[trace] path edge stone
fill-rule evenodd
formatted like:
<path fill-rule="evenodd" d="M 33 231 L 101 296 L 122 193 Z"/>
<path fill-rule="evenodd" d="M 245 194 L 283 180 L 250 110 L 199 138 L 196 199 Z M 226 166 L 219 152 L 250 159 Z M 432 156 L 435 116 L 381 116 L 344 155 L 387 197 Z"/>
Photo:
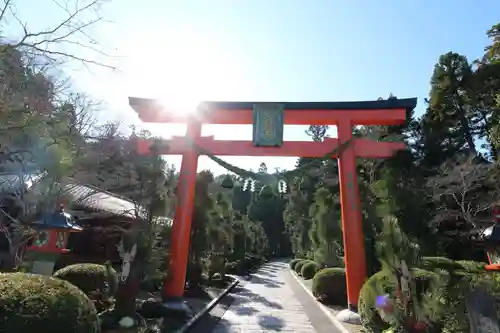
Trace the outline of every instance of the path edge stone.
<path fill-rule="evenodd" d="M 340 332 L 345 333 L 351 333 L 348 329 L 344 327 L 340 321 L 328 310 L 326 306 L 316 301 L 316 299 L 312 293 L 302 282 L 300 278 L 294 271 L 290 270 L 289 271 L 291 275 L 294 279 L 296 283 L 302 287 L 307 293 L 310 297 L 314 299 L 319 307 L 324 313 L 331 321 L 332 323 Z"/>
<path fill-rule="evenodd" d="M 223 290 L 221 294 L 220 294 L 210 302 L 199 312 L 178 330 L 174 333 L 184 333 L 188 331 L 193 327 L 195 323 L 208 313 L 224 298 L 239 284 L 240 284 L 240 280 L 236 276 L 232 275 L 226 275 L 231 276 L 234 280 L 230 285 Z"/>

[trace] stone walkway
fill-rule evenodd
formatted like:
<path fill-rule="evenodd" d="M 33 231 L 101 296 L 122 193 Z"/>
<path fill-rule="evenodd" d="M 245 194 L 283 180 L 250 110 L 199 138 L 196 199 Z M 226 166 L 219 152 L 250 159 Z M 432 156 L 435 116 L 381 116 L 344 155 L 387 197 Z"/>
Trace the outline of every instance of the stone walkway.
<path fill-rule="evenodd" d="M 265 265 L 256 273 L 252 275 L 252 280 L 243 282 L 239 292 L 234 293 L 235 299 L 216 326 L 213 333 L 285 332 L 306 333 L 317 332 L 338 332 L 326 316 L 321 317 L 320 310 L 310 296 L 300 293 L 299 286 L 294 286 L 296 283 L 290 275 L 287 262 L 273 262 Z"/>

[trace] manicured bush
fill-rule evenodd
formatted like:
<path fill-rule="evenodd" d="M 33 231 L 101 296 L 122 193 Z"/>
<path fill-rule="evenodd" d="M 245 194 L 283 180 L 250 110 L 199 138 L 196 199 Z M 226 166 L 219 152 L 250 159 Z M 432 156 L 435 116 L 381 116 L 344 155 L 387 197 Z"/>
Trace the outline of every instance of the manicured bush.
<path fill-rule="evenodd" d="M 327 304 L 338 305 L 346 305 L 347 301 L 346 278 L 344 268 L 324 268 L 316 273 L 313 279 L 312 291 L 314 296 L 320 301 Z"/>
<path fill-rule="evenodd" d="M 232 261 L 225 264 L 226 273 L 230 274 L 239 275 L 245 275 L 257 271 L 263 264 L 267 262 L 267 260 L 265 257 L 248 255 L 244 259 Z"/>
<path fill-rule="evenodd" d="M 486 262 L 482 262 L 467 260 L 461 260 L 456 262 L 461 265 L 463 269 L 464 270 L 468 272 L 481 272 L 485 271 Z"/>
<path fill-rule="evenodd" d="M 302 260 L 297 263 L 296 264 L 294 268 L 295 272 L 300 276 L 301 275 L 301 271 L 303 266 L 304 265 L 309 262 L 311 262 L 311 260 Z"/>
<path fill-rule="evenodd" d="M 444 311 L 441 318 L 436 320 L 439 331 L 446 332 L 465 332 L 469 331 L 469 327 L 468 316 L 463 314 L 467 312 L 466 307 L 466 295 L 480 285 L 485 286 L 489 293 L 499 298 L 500 296 L 500 284 L 495 281 L 500 278 L 500 274 L 492 274 L 482 271 L 474 272 L 463 270 L 450 271 L 449 273 L 440 273 L 427 271 L 419 269 L 413 269 L 412 272 L 416 282 L 416 296 L 420 295 L 429 290 L 429 283 L 431 278 L 438 278 L 447 279 L 446 291 L 442 306 Z M 376 295 L 371 287 L 378 286 L 385 294 L 393 295 L 396 284 L 394 277 L 388 276 L 386 272 L 378 272 L 367 280 L 361 290 L 358 305 L 358 309 L 365 332 L 380 332 L 389 327 L 381 318 L 378 312 L 375 308 L 375 299 Z"/>
<path fill-rule="evenodd" d="M 117 285 L 117 275 L 115 270 L 110 267 L 111 277 L 109 277 L 108 276 L 108 271 L 105 265 L 82 263 L 67 266 L 55 272 L 54 277 L 67 281 L 76 286 L 89 296 L 94 293 L 99 292 L 105 292 L 109 287 L 113 288 Z M 110 287 L 108 282 L 110 278 L 112 279 L 113 283 Z"/>
<path fill-rule="evenodd" d="M 421 263 L 420 268 L 431 271 L 434 270 L 443 270 L 450 271 L 462 270 L 463 266 L 459 263 L 451 259 L 443 257 L 423 257 Z"/>
<path fill-rule="evenodd" d="M 304 264 L 301 269 L 301 274 L 300 274 L 304 279 L 309 280 L 307 279 L 312 279 L 315 275 L 321 268 L 321 266 L 317 263 L 313 261 L 312 261 Z"/>
<path fill-rule="evenodd" d="M 496 297 L 494 298 L 500 299 L 500 274 L 496 273 L 490 273 L 485 271 L 473 272 L 462 271 L 455 273 L 455 283 L 451 283 L 447 288 L 446 309 L 443 321 L 444 325 L 443 332 L 468 332 L 470 325 L 467 316 L 462 315 L 467 312 L 466 301 L 466 297 L 465 296 L 474 290 L 479 286 L 486 288 L 487 292 Z M 497 311 L 499 310 L 497 306 Z"/>
<path fill-rule="evenodd" d="M 305 260 L 303 259 L 292 259 L 289 263 L 289 265 L 290 269 L 294 270 L 295 269 L 295 265 L 299 262 Z"/>
<path fill-rule="evenodd" d="M 59 333 L 100 333 L 100 328 L 96 310 L 92 302 L 83 292 L 73 285 L 63 280 L 34 274 L 18 273 L 0 273 L 0 302 L 1 306 L 0 325 L 4 333 L 38 333 L 42 332 Z"/>
<path fill-rule="evenodd" d="M 358 313 L 360 314 L 362 324 L 366 332 L 379 333 L 389 328 L 389 325 L 382 320 L 377 309 L 375 308 L 376 296 L 376 290 L 381 290 L 383 294 L 395 295 L 396 286 L 397 286 L 396 278 L 391 274 L 386 271 L 380 271 L 370 277 L 363 286 L 360 292 L 358 303 Z M 415 280 L 416 288 L 415 295 L 422 295 L 429 287 L 431 279 L 439 277 L 436 273 L 419 269 L 412 269 L 412 274 Z"/>

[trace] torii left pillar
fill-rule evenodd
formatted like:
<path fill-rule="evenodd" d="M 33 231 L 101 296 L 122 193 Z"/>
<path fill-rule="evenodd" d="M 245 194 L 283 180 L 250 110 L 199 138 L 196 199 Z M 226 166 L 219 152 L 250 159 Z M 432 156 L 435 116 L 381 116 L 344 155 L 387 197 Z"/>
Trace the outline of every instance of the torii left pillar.
<path fill-rule="evenodd" d="M 178 183 L 177 196 L 177 202 L 174 220 L 172 226 L 172 235 L 178 235 L 178 237 L 172 237 L 169 256 L 169 268 L 179 269 L 179 267 L 184 267 L 170 276 L 170 283 L 163 283 L 163 295 L 168 295 L 171 297 L 182 297 L 184 292 L 186 277 L 186 268 L 188 261 L 190 243 L 191 227 L 191 219 L 194 209 L 195 190 L 198 162 L 198 153 L 191 147 L 183 153 Z M 186 136 L 192 138 L 197 138 L 201 136 L 202 126 L 201 122 L 194 117 L 190 117 L 187 122 L 187 127 Z"/>

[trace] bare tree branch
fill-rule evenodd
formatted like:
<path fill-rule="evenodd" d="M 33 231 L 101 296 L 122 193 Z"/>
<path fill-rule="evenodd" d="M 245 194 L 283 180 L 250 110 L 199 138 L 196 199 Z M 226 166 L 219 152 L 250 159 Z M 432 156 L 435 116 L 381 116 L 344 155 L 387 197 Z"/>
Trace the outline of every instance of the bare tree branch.
<path fill-rule="evenodd" d="M 492 223 L 492 220 L 490 212 L 493 205 L 497 204 L 500 193 L 498 184 L 499 176 L 498 168 L 493 165 L 479 162 L 474 158 L 461 159 L 463 160 L 449 162 L 442 166 L 439 175 L 428 180 L 427 187 L 430 194 L 429 198 L 435 207 L 437 213 L 433 222 L 438 223 L 452 223 L 452 221 L 463 223 L 474 229 L 480 229 Z"/>
<path fill-rule="evenodd" d="M 20 37 L 5 44 L 2 52 L 8 52 L 12 49 L 22 50 L 24 54 L 38 60 L 42 64 L 59 65 L 68 61 L 77 61 L 85 66 L 92 65 L 113 69 L 117 69 L 109 62 L 113 56 L 104 51 L 97 39 L 91 36 L 88 30 L 105 21 L 100 14 L 100 8 L 107 0 L 93 0 L 89 1 L 67 0 L 64 4 L 55 0 L 49 1 L 62 11 L 65 17 L 59 22 L 52 24 L 52 26 L 40 31 L 31 31 L 27 23 L 19 16 L 13 0 L 4 1 L 0 16 L 0 24 L 4 24 L 7 17 L 12 17 L 22 31 Z M 98 57 L 104 58 L 105 60 L 91 59 L 81 55 L 83 49 Z M 66 50 L 64 46 L 74 47 L 72 51 Z"/>

